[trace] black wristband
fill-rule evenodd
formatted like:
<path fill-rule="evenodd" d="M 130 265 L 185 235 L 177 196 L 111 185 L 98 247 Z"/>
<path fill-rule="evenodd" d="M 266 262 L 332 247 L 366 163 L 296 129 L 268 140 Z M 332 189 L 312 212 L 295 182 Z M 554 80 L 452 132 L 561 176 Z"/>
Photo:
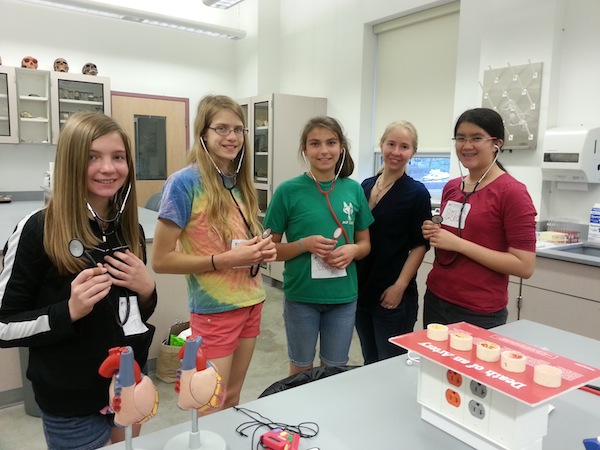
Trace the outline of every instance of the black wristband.
<path fill-rule="evenodd" d="M 215 255 L 211 255 L 211 263 L 214 271 L 218 270 L 217 269 L 215 265 L 214 258 Z"/>

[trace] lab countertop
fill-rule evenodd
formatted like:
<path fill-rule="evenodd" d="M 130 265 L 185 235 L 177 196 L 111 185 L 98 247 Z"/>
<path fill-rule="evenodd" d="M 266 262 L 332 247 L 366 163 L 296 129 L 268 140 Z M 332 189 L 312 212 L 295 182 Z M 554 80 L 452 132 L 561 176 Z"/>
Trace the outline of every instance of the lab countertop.
<path fill-rule="evenodd" d="M 18 222 L 32 212 L 44 207 L 44 201 L 15 201 L 8 203 L 0 203 L 0 256 L 3 252 L 5 243 L 13 232 Z M 155 211 L 139 207 L 138 214 L 139 221 L 143 227 L 147 242 L 152 242 L 154 235 L 158 213 Z"/>
<path fill-rule="evenodd" d="M 587 244 L 583 243 L 577 243 L 573 244 L 544 246 L 536 248 L 536 255 L 541 257 L 553 259 L 580 264 L 600 267 L 600 250 L 591 252 L 584 251 Z M 597 248 L 597 244 L 593 246 Z"/>

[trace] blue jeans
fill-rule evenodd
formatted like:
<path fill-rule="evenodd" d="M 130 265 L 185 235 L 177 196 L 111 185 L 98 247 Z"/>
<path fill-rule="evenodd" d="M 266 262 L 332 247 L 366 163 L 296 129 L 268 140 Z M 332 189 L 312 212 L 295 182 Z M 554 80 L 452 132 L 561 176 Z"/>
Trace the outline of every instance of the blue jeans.
<path fill-rule="evenodd" d="M 405 295 L 397 308 L 387 309 L 378 304 L 374 310 L 365 309 L 358 306 L 356 317 L 356 327 L 364 360 L 364 364 L 368 364 L 406 353 L 407 350 L 389 342 L 388 338 L 412 332 L 417 319 L 418 305 L 418 297 Z"/>
<path fill-rule="evenodd" d="M 285 298 L 283 314 L 288 345 L 288 355 L 291 362 L 298 367 L 311 367 L 315 358 L 317 338 L 320 338 L 320 351 L 319 356 L 322 363 L 328 366 L 342 366 L 347 364 L 349 357 L 349 352 L 355 320 L 356 308 L 356 301 L 340 304 L 315 304 L 293 301 Z"/>
<path fill-rule="evenodd" d="M 423 318 L 424 328 L 431 323 L 449 324 L 463 321 L 482 328 L 488 329 L 505 324 L 508 316 L 508 311 L 506 307 L 496 312 L 488 313 L 484 313 L 475 311 L 456 305 L 438 297 L 427 289 L 424 298 L 424 307 Z"/>
<path fill-rule="evenodd" d="M 52 415 L 42 412 L 43 427 L 46 441 L 48 446 L 48 450 L 65 450 L 69 449 L 78 450 L 92 450 L 104 447 L 111 437 L 111 429 L 114 423 L 114 414 L 104 415 L 98 413 L 90 416 L 66 418 Z"/>

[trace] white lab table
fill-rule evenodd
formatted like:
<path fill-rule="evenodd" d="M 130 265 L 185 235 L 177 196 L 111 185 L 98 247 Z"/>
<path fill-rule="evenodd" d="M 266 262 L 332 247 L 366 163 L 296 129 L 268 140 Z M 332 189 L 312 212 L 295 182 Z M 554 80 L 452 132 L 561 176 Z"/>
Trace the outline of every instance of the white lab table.
<path fill-rule="evenodd" d="M 274 421 L 295 424 L 306 421 L 318 422 L 320 430 L 316 438 L 300 440 L 300 450 L 317 447 L 321 450 L 407 449 L 416 450 L 444 449 L 449 450 L 471 449 L 468 445 L 420 419 L 420 406 L 416 400 L 418 366 L 407 366 L 404 355 L 336 375 L 247 403 L 241 406 L 258 412 Z M 547 434 L 543 441 L 543 450 L 583 449 L 582 439 L 600 436 L 600 397 L 581 390 L 574 390 L 551 401 L 555 408 L 550 414 Z M 600 368 L 600 342 L 530 321 L 522 320 L 496 328 L 499 333 L 520 341 L 546 348 L 552 352 Z M 256 443 L 236 433 L 236 427 L 250 419 L 232 408 L 199 419 L 199 430 L 208 430 L 223 436 L 229 450 L 247 450 L 256 448 Z M 190 421 L 133 439 L 133 449 L 160 450 L 171 437 L 190 430 Z M 125 442 L 108 447 L 113 450 L 126 448 Z M 257 433 L 257 437 L 268 430 L 264 428 Z"/>

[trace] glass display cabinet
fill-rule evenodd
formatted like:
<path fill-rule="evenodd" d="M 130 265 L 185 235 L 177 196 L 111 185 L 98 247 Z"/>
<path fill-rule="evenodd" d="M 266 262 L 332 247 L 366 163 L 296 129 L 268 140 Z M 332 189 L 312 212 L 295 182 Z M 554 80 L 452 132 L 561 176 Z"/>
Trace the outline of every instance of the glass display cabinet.
<path fill-rule="evenodd" d="M 52 128 L 53 143 L 57 143 L 59 134 L 62 127 L 68 118 L 73 114 L 79 112 L 100 112 L 111 115 L 110 88 L 110 78 L 89 75 L 73 74 L 61 72 L 52 72 L 51 76 L 52 116 L 53 117 Z"/>
<path fill-rule="evenodd" d="M 19 137 L 19 143 L 47 144 L 51 143 L 52 134 L 51 129 L 50 94 L 49 90 L 50 86 L 50 72 L 36 69 L 16 68 L 16 83 L 18 99 L 18 109 L 19 117 L 18 121 Z"/>
<path fill-rule="evenodd" d="M 299 154 L 299 139 L 302 129 L 307 121 L 311 118 L 318 115 L 325 115 L 327 111 L 327 100 L 323 98 L 308 97 L 283 94 L 272 94 L 242 99 L 238 100 L 245 113 L 249 130 L 248 139 L 252 147 L 247 153 L 252 161 L 253 180 L 257 193 L 260 211 L 258 218 L 262 221 L 269 203 L 274 192 L 281 182 L 298 175 L 304 171 Z M 277 281 L 283 282 L 283 262 L 275 262 L 263 265 L 261 273 Z"/>
<path fill-rule="evenodd" d="M 2 66 L 0 66 L 0 143 L 18 143 L 18 124 L 17 103 L 15 81 L 15 75 L 14 68 Z"/>

